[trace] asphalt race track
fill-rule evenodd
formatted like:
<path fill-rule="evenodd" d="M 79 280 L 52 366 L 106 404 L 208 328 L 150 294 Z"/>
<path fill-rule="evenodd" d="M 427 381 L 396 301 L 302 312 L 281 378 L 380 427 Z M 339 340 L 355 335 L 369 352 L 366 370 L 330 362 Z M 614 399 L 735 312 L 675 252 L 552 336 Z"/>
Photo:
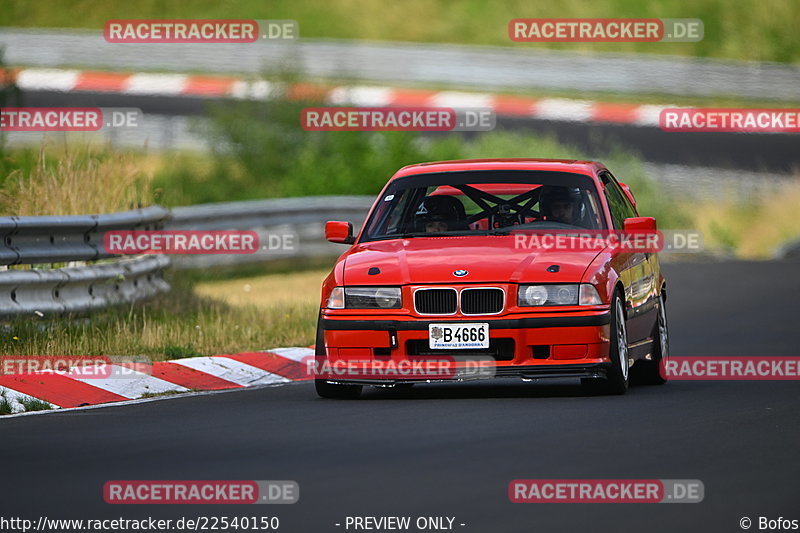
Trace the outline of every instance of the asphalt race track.
<path fill-rule="evenodd" d="M 748 515 L 756 531 L 758 516 L 800 518 L 800 382 L 672 382 L 662 387 L 636 387 L 623 397 L 588 397 L 575 383 L 533 384 L 513 381 L 500 385 L 425 385 L 406 391 L 369 391 L 361 402 L 318 400 L 310 383 L 122 406 L 0 420 L 3 496 L 0 503 L 4 516 L 83 518 L 275 515 L 281 518 L 280 532 L 343 531 L 346 515 L 455 516 L 457 532 L 546 531 L 740 531 L 739 519 Z M 665 266 L 673 355 L 797 356 L 799 263 L 786 262 L 748 263 L 679 263 Z M 296 480 L 300 486 L 300 501 L 293 505 L 257 506 L 112 506 L 102 502 L 103 483 L 115 479 L 239 479 Z M 701 479 L 705 486 L 705 501 L 695 504 L 511 504 L 507 497 L 508 482 L 517 478 L 618 478 Z"/>

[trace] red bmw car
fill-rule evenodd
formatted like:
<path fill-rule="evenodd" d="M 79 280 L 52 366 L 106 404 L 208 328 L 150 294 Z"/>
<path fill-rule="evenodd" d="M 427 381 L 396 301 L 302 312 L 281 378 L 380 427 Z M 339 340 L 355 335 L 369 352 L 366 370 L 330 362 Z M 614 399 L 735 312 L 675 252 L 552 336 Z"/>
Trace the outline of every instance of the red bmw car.
<path fill-rule="evenodd" d="M 334 221 L 326 223 L 326 239 L 352 246 L 339 258 L 323 285 L 316 345 L 317 372 L 315 381 L 318 395 L 328 398 L 358 398 L 364 385 L 381 386 L 490 377 L 547 378 L 578 378 L 592 393 L 623 394 L 632 378 L 657 385 L 664 382 L 659 363 L 667 357 L 666 283 L 654 250 L 618 246 L 607 239 L 583 247 L 585 233 L 609 235 L 614 232 L 656 232 L 655 218 L 638 217 L 634 195 L 600 163 L 587 161 L 527 159 L 441 161 L 404 167 L 391 178 L 374 203 L 357 237 L 350 222 Z M 474 361 L 472 373 L 465 371 L 464 361 Z M 561 237 L 542 245 L 546 236 Z M 431 361 L 455 365 L 430 366 Z"/>

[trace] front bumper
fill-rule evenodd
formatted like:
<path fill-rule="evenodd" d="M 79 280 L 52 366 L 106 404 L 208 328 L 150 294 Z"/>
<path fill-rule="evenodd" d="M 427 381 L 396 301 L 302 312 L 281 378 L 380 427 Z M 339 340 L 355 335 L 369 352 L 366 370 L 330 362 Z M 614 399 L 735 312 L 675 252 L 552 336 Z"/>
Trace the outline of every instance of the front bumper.
<path fill-rule="evenodd" d="M 531 380 L 565 378 L 606 378 L 607 372 L 612 363 L 597 363 L 589 364 L 571 363 L 573 364 L 555 365 L 512 366 L 496 367 L 493 375 L 484 374 L 461 377 L 443 377 L 439 376 L 372 379 L 362 377 L 350 378 L 335 375 L 325 376 L 325 380 L 332 383 L 368 385 L 390 387 L 404 383 L 435 383 L 459 381 L 474 381 L 483 379 L 502 378 L 520 378 L 524 380 Z"/>
<path fill-rule="evenodd" d="M 324 310 L 321 323 L 325 342 L 324 351 L 317 351 L 318 364 L 321 360 L 334 363 L 373 361 L 378 365 L 410 361 L 443 360 L 460 361 L 478 359 L 492 367 L 492 372 L 465 377 L 461 375 L 421 377 L 411 376 L 400 379 L 363 379 L 326 376 L 329 381 L 346 383 L 389 384 L 400 382 L 419 382 L 446 381 L 493 377 L 517 377 L 525 379 L 576 377 L 605 377 L 606 369 L 610 366 L 609 351 L 609 329 L 610 315 L 608 311 L 514 315 L 486 318 L 472 316 L 437 320 L 432 318 L 344 315 Z M 432 323 L 489 323 L 490 350 L 432 350 L 428 348 L 428 326 Z"/>

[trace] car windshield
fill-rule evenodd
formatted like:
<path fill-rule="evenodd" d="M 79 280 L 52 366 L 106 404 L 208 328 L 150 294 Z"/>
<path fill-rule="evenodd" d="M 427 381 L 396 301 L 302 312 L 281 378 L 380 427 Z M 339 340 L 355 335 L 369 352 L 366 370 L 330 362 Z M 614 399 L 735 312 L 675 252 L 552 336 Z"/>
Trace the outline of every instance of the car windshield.
<path fill-rule="evenodd" d="M 506 234 L 515 230 L 543 230 L 606 229 L 593 179 L 585 175 L 563 172 L 513 170 L 509 171 L 474 171 L 419 174 L 396 179 L 385 190 L 367 223 L 362 240 L 463 235 L 483 235 Z"/>

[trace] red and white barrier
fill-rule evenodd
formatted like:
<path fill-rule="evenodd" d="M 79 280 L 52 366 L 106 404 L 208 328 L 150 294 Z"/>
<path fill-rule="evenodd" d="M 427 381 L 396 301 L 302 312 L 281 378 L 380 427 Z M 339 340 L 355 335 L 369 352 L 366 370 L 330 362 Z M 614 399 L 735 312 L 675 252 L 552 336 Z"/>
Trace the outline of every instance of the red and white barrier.
<path fill-rule="evenodd" d="M 329 104 L 378 107 L 389 106 L 411 106 L 491 109 L 499 115 L 561 121 L 623 124 L 653 127 L 658 127 L 660 110 L 675 106 L 642 105 L 559 98 L 535 98 L 474 92 L 439 91 L 360 85 L 330 87 L 305 83 L 289 87 L 287 95 L 298 98 L 312 94 Z M 272 84 L 266 81 L 248 81 L 233 77 L 160 73 L 128 73 L 26 68 L 12 71 L 18 86 L 23 90 L 75 92 L 94 92 L 173 97 L 188 96 L 193 97 L 255 99 L 268 97 Z"/>
<path fill-rule="evenodd" d="M 265 385 L 275 385 L 311 379 L 301 360 L 314 354 L 314 349 L 298 347 L 206 357 L 194 357 L 146 364 L 100 365 L 105 368 L 83 367 L 60 371 L 46 370 L 14 375 L 0 375 L 0 389 L 16 411 L 23 411 L 20 400 L 34 398 L 50 404 L 54 408 L 70 408 L 136 399 L 159 394 L 233 389 Z"/>

